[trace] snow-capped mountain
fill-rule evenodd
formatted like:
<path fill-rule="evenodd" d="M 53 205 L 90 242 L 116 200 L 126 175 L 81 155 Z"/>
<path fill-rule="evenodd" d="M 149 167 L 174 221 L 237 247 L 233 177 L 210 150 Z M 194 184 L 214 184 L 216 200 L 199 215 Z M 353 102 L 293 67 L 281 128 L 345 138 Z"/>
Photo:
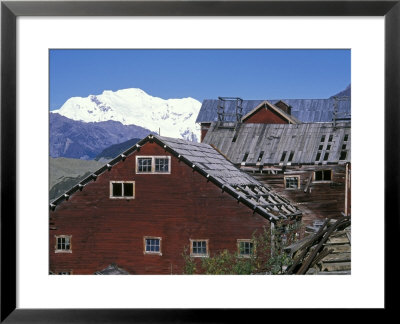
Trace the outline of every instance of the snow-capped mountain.
<path fill-rule="evenodd" d="M 174 99 L 165 100 L 161 98 L 150 96 L 142 90 L 137 88 L 133 88 L 114 91 L 105 91 L 100 95 L 91 95 L 85 98 L 79 97 L 73 97 L 67 100 L 60 109 L 52 111 L 68 118 L 85 122 L 118 121 L 125 125 L 137 125 L 158 133 L 160 128 L 160 134 L 163 136 L 178 138 L 194 141 L 199 141 L 200 137 L 200 126 L 195 121 L 201 106 L 200 102 L 192 98 Z"/>

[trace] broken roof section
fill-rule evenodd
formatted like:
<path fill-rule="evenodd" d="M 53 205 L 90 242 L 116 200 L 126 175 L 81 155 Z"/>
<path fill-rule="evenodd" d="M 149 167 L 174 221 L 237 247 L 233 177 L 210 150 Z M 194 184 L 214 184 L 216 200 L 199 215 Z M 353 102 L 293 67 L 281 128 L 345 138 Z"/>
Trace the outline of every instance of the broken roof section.
<path fill-rule="evenodd" d="M 343 275 L 351 274 L 351 218 L 348 216 L 344 216 L 337 220 L 326 220 L 322 225 L 316 234 L 310 235 L 284 249 L 293 259 L 292 265 L 287 269 L 286 274 L 320 274 Z"/>
<path fill-rule="evenodd" d="M 97 275 L 129 275 L 129 272 L 119 267 L 114 263 L 112 263 L 104 269 L 100 271 L 95 272 L 94 274 Z"/>
<path fill-rule="evenodd" d="M 244 122 L 250 117 L 255 114 L 262 109 L 268 109 L 273 111 L 280 116 L 290 124 L 297 124 L 301 122 L 296 118 L 288 114 L 284 111 L 278 107 L 269 102 L 265 100 L 258 105 L 252 110 L 246 114 L 242 117 L 241 121 Z M 281 100 L 279 102 L 285 103 Z"/>
<path fill-rule="evenodd" d="M 137 151 L 148 142 L 152 143 L 155 142 L 178 159 L 186 164 L 196 172 L 204 176 L 206 180 L 215 184 L 224 192 L 228 193 L 238 202 L 242 203 L 270 221 L 275 222 L 286 219 L 296 219 L 301 218 L 302 213 L 286 199 L 276 194 L 270 189 L 246 173 L 240 170 L 236 167 L 221 154 L 208 144 L 185 141 L 185 140 L 163 137 L 151 134 L 98 170 L 55 200 L 50 203 L 50 209 L 54 210 L 58 204 L 67 199 L 78 190 L 82 190 L 89 182 L 94 181 L 104 172 L 112 169 L 113 166 L 130 155 Z"/>
<path fill-rule="evenodd" d="M 280 101 L 284 101 L 287 105 L 291 106 L 291 116 L 296 118 L 300 121 L 304 123 L 329 122 L 334 119 L 335 104 L 336 102 L 337 116 L 339 118 L 351 118 L 351 100 L 342 100 L 336 101 L 333 97 L 328 99 L 277 99 L 255 100 L 243 100 L 242 105 L 244 116 L 250 112 L 265 101 L 267 101 L 275 105 Z M 218 99 L 204 99 L 195 123 L 206 123 L 218 121 L 218 116 L 217 112 L 218 104 Z M 225 107 L 226 114 L 234 114 L 236 107 L 235 102 L 229 103 L 229 101 Z M 235 121 L 232 116 L 231 119 L 227 118 L 226 121 Z"/>
<path fill-rule="evenodd" d="M 234 130 L 234 123 L 229 127 L 218 127 L 218 123 L 212 123 L 202 143 L 214 145 L 223 154 L 236 164 L 244 163 L 248 165 L 254 164 L 267 165 L 312 164 L 330 164 L 345 163 L 351 160 L 351 122 L 339 122 L 335 124 L 331 123 L 278 124 L 243 124 L 238 128 Z M 225 122 L 225 126 L 229 124 Z"/>

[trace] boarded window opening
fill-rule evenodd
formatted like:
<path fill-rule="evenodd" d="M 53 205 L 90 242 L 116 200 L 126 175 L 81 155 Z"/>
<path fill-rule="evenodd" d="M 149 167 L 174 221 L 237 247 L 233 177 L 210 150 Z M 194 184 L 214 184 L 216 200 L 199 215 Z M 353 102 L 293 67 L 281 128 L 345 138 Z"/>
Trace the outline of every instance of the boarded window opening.
<path fill-rule="evenodd" d="M 322 135 L 320 142 L 324 142 L 325 140 L 325 135 Z"/>
<path fill-rule="evenodd" d="M 246 152 L 243 158 L 242 162 L 246 162 L 247 158 L 248 158 L 249 152 Z"/>
<path fill-rule="evenodd" d="M 318 150 L 322 150 L 323 149 L 323 145 L 319 145 L 319 146 Z"/>
<path fill-rule="evenodd" d="M 347 154 L 347 152 L 345 151 L 341 151 L 340 157 L 339 160 L 346 160 Z"/>
<path fill-rule="evenodd" d="M 288 159 L 288 162 L 291 162 L 293 160 L 294 152 L 295 151 L 291 151 Z"/>
<path fill-rule="evenodd" d="M 348 134 L 345 134 L 344 139 L 344 141 L 348 141 Z"/>
<path fill-rule="evenodd" d="M 323 160 L 326 161 L 327 161 L 329 157 L 329 153 L 327 151 L 324 155 L 324 156 Z"/>
<path fill-rule="evenodd" d="M 348 145 L 344 144 L 342 146 L 342 150 L 345 150 L 347 146 Z"/>
<path fill-rule="evenodd" d="M 280 162 L 283 162 L 284 161 L 286 157 L 286 153 L 287 153 L 285 150 L 282 154 Z"/>
<path fill-rule="evenodd" d="M 319 161 L 321 156 L 321 154 L 319 151 L 316 156 L 316 157 L 315 161 Z"/>
<path fill-rule="evenodd" d="M 327 146 L 326 150 L 330 150 L 331 149 L 331 145 L 327 145 Z"/>
<path fill-rule="evenodd" d="M 258 158 L 258 162 L 260 162 L 261 161 L 264 154 L 264 151 L 261 151 Z"/>
<path fill-rule="evenodd" d="M 329 142 L 331 142 L 333 139 L 333 135 L 330 135 L 328 141 Z"/>

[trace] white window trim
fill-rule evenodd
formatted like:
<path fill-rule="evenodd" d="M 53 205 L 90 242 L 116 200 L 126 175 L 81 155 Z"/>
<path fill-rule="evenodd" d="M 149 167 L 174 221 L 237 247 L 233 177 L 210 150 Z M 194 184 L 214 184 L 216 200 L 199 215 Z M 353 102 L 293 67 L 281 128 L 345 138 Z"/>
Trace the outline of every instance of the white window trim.
<path fill-rule="evenodd" d="M 136 159 L 136 174 L 171 174 L 171 156 L 138 156 L 137 154 Z M 168 159 L 169 166 L 168 171 L 169 172 L 156 172 L 155 169 L 155 159 L 157 158 Z M 138 165 L 139 167 L 138 160 L 140 158 L 150 158 L 152 159 L 151 168 L 151 172 L 144 172 L 138 171 Z"/>
<path fill-rule="evenodd" d="M 209 239 L 190 239 L 190 256 L 193 257 L 209 257 Z M 205 241 L 206 243 L 206 254 L 203 254 L 193 253 L 193 242 L 197 242 L 198 241 Z"/>
<path fill-rule="evenodd" d="M 286 175 L 288 176 L 284 176 L 284 189 L 287 190 L 296 190 L 300 189 L 300 176 L 298 175 Z M 286 179 L 289 178 L 298 178 L 298 181 L 297 188 L 288 188 L 286 185 Z"/>
<path fill-rule="evenodd" d="M 255 249 L 255 245 L 253 240 L 251 239 L 237 239 L 237 251 L 238 257 L 243 258 L 250 258 L 253 253 L 254 256 Z M 253 243 L 253 250 L 251 255 L 251 253 L 247 255 L 245 254 L 240 254 L 240 243 L 243 242 Z"/>
<path fill-rule="evenodd" d="M 72 235 L 54 235 L 55 239 L 55 253 L 72 253 Z M 58 243 L 58 238 L 66 238 L 67 236 L 70 240 L 70 249 L 68 250 L 57 249 Z"/>
<path fill-rule="evenodd" d="M 123 200 L 135 199 L 135 181 L 110 181 L 110 191 L 109 198 L 112 199 L 125 199 Z M 118 197 L 113 196 L 113 183 L 132 183 L 133 185 L 133 196 L 131 197 L 127 196 L 123 196 L 124 185 L 123 187 L 122 185 L 122 196 Z"/>
<path fill-rule="evenodd" d="M 162 237 L 146 236 L 144 236 L 143 241 L 143 253 L 149 255 L 157 255 L 162 256 Z M 160 251 L 146 251 L 146 239 L 158 239 L 160 243 Z"/>

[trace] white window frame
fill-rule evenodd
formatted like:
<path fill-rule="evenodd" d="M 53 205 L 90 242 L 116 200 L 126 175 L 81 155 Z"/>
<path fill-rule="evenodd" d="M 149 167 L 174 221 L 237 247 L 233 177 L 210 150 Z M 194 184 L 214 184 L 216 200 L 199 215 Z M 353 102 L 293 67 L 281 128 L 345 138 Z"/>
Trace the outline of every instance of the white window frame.
<path fill-rule="evenodd" d="M 190 256 L 193 257 L 209 257 L 209 239 L 190 239 Z M 206 253 L 194 253 L 193 250 L 193 242 L 203 242 L 205 241 L 206 243 Z"/>
<path fill-rule="evenodd" d="M 135 199 L 135 181 L 110 181 L 110 191 L 109 198 L 112 199 Z M 124 196 L 124 187 L 122 184 L 122 196 L 113 196 L 113 184 L 116 183 L 123 183 L 121 184 L 128 183 L 132 183 L 133 185 L 133 196 Z"/>
<path fill-rule="evenodd" d="M 55 253 L 72 253 L 72 235 L 54 235 L 55 239 Z M 70 248 L 68 250 L 62 249 L 58 249 L 58 239 L 60 238 L 69 238 L 69 242 Z"/>
<path fill-rule="evenodd" d="M 143 253 L 149 255 L 158 255 L 162 256 L 162 237 L 146 236 L 144 236 L 143 241 L 144 246 L 143 247 Z M 147 251 L 146 248 L 146 240 L 149 239 L 154 239 L 159 240 L 159 251 Z"/>
<path fill-rule="evenodd" d="M 285 190 L 296 190 L 300 189 L 300 176 L 298 175 L 286 175 L 288 176 L 284 176 L 284 184 Z M 287 180 L 287 178 L 297 178 L 298 180 L 297 188 L 288 188 L 286 184 Z"/>
<path fill-rule="evenodd" d="M 237 239 L 237 251 L 238 257 L 245 258 L 250 258 L 253 254 L 254 256 L 255 250 L 255 244 L 253 240 L 251 239 Z M 247 255 L 248 254 L 241 254 L 240 251 L 240 243 L 252 243 L 253 245 L 253 249 L 251 253 Z"/>
<path fill-rule="evenodd" d="M 171 174 L 171 156 L 141 156 L 137 155 L 136 158 L 136 174 Z M 149 172 L 138 171 L 139 167 L 138 159 L 142 159 L 140 158 L 145 158 L 152 159 L 151 166 L 151 171 Z M 168 159 L 168 172 L 163 172 L 155 171 L 155 159 Z"/>

